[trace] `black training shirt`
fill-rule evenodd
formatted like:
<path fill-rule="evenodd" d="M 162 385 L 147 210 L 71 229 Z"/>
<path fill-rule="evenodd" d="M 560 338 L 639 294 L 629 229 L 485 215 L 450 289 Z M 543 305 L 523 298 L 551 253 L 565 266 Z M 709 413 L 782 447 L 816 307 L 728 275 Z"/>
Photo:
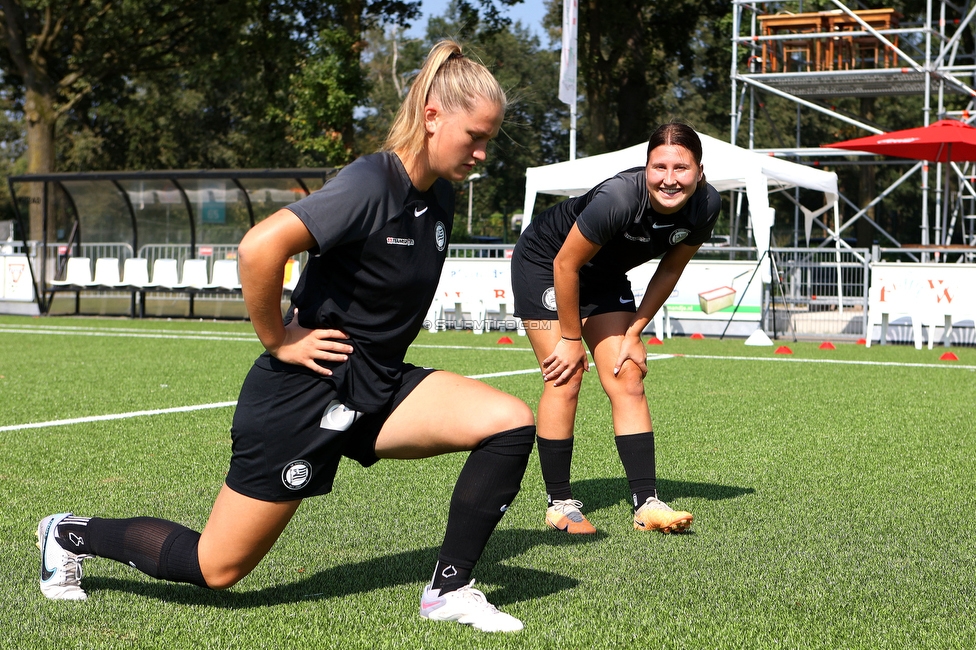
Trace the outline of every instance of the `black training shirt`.
<path fill-rule="evenodd" d="M 720 194 L 708 183 L 700 183 L 695 193 L 678 212 L 665 215 L 657 213 L 650 204 L 644 166 L 624 171 L 599 184 L 583 195 L 566 200 L 546 210 L 532 220 L 519 241 L 529 259 L 553 261 L 575 222 L 584 237 L 602 247 L 580 271 L 581 281 L 598 281 L 603 277 L 619 276 L 647 261 L 658 257 L 679 243 L 695 246 L 709 240 L 721 208 Z"/>
<path fill-rule="evenodd" d="M 300 325 L 307 328 L 334 328 L 346 333 L 354 350 L 345 362 L 321 364 L 333 370 L 331 377 L 344 404 L 357 411 L 372 412 L 387 403 L 400 381 L 400 368 L 408 347 L 418 333 L 437 287 L 454 219 L 454 193 L 450 182 L 439 178 L 426 193 L 414 188 L 398 156 L 388 151 L 361 157 L 338 173 L 318 191 L 287 207 L 303 221 L 317 243 L 292 296 L 293 308 L 298 307 Z"/>

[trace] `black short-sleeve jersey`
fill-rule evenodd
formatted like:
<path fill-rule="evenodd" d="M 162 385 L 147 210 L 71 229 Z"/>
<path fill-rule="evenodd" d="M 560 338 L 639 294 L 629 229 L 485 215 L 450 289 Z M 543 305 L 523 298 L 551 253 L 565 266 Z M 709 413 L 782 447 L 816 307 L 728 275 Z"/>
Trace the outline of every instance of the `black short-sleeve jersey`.
<path fill-rule="evenodd" d="M 408 347 L 418 333 L 437 286 L 454 220 L 454 195 L 451 183 L 440 178 L 426 193 L 415 189 L 398 157 L 389 151 L 363 156 L 339 172 L 318 191 L 287 208 L 303 221 L 317 243 L 291 298 L 303 328 L 335 328 L 347 334 L 354 351 L 344 363 L 322 363 L 334 372 L 331 378 L 344 404 L 357 411 L 372 412 L 387 402 L 399 383 L 402 363 Z"/>
<path fill-rule="evenodd" d="M 710 237 L 721 208 L 721 197 L 712 186 L 702 183 L 681 210 L 667 215 L 657 213 L 651 206 L 646 183 L 644 166 L 624 171 L 599 184 L 583 195 L 566 200 L 544 211 L 531 221 L 518 243 L 527 257 L 538 261 L 554 259 L 575 222 L 584 237 L 602 247 L 580 271 L 582 280 L 621 275 L 647 261 L 658 257 L 680 243 L 694 246 L 706 242 Z"/>

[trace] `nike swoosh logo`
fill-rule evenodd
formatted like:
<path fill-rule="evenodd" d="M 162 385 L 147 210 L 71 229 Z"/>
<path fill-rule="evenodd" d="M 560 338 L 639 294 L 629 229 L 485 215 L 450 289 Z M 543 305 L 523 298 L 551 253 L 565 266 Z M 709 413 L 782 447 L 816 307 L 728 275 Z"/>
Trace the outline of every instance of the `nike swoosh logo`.
<path fill-rule="evenodd" d="M 437 609 L 444 604 L 438 600 L 426 602 L 421 601 L 421 611 L 431 611 Z"/>
<path fill-rule="evenodd" d="M 622 297 L 618 299 L 621 304 L 625 304 L 630 303 L 635 301 L 632 299 L 625 299 Z"/>
<path fill-rule="evenodd" d="M 661 224 L 656 223 L 652 224 L 652 229 L 656 229 L 669 228 L 674 226 L 676 224 Z"/>
<path fill-rule="evenodd" d="M 46 555 L 45 550 L 48 534 L 53 521 L 48 523 L 48 525 L 44 532 L 41 545 L 42 549 L 42 561 L 40 575 L 41 582 L 48 582 L 56 573 L 58 569 L 50 570 L 46 565 Z"/>
<path fill-rule="evenodd" d="M 415 208 L 414 212 L 414 216 L 417 217 L 421 216 L 428 211 L 428 206 L 425 206 L 422 210 Z"/>

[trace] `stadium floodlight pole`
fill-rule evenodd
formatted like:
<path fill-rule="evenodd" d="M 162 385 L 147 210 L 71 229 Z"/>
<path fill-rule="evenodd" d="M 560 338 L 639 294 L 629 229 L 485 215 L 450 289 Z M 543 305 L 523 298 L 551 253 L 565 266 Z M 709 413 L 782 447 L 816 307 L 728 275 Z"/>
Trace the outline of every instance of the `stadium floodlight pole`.
<path fill-rule="evenodd" d="M 559 84 L 559 99 L 570 106 L 570 129 L 569 158 L 570 162 L 576 159 L 576 130 L 577 108 L 577 34 L 578 0 L 563 0 L 562 45 Z"/>

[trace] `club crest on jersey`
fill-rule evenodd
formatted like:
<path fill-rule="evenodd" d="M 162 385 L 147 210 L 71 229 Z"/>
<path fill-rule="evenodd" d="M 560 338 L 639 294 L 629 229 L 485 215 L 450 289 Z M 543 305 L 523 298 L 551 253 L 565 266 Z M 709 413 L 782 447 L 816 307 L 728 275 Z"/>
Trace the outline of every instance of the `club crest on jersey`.
<path fill-rule="evenodd" d="M 311 478 L 311 466 L 306 460 L 294 460 L 285 466 L 281 475 L 283 484 L 290 490 L 300 490 L 308 484 Z"/>
<path fill-rule="evenodd" d="M 405 238 L 387 237 L 385 242 L 389 245 L 408 246 L 413 246 L 415 243 L 414 239 L 410 238 Z"/>
<path fill-rule="evenodd" d="M 551 288 L 546 289 L 542 297 L 542 303 L 544 307 L 551 311 L 557 311 L 554 287 L 549 287 Z"/>
<path fill-rule="evenodd" d="M 669 238 L 670 244 L 674 245 L 680 242 L 686 238 L 691 232 L 687 229 L 679 228 L 672 232 Z"/>
<path fill-rule="evenodd" d="M 446 228 L 442 222 L 438 221 L 435 225 L 435 243 L 438 251 L 443 251 L 447 244 L 447 239 Z"/>

